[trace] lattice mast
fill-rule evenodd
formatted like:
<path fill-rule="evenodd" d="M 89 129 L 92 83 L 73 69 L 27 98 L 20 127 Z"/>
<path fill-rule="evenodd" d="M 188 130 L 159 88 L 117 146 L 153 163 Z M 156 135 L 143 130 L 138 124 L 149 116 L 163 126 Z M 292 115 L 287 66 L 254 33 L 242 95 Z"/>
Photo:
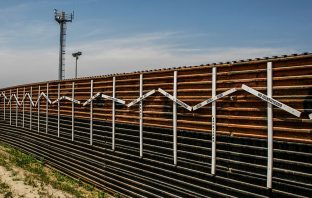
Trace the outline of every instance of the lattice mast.
<path fill-rule="evenodd" d="M 66 38 L 66 23 L 68 22 L 72 22 L 72 21 L 74 17 L 74 12 L 70 14 L 66 14 L 64 11 L 58 12 L 55 8 L 54 12 L 55 20 L 59 23 L 60 27 L 60 42 L 59 61 L 59 70 L 58 79 L 61 80 L 65 78 L 65 56 Z"/>

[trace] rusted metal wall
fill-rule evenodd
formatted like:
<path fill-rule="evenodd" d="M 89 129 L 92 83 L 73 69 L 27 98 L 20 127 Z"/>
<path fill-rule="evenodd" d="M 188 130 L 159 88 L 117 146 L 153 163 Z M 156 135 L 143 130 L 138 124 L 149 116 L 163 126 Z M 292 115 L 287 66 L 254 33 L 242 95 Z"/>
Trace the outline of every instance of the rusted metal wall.
<path fill-rule="evenodd" d="M 0 122 L 0 142 L 4 142 L 45 159 L 47 163 L 69 174 L 87 181 L 101 188 L 130 197 L 310 197 L 312 176 L 312 146 L 311 141 L 312 119 L 308 118 L 312 111 L 312 54 L 285 56 L 207 65 L 122 74 L 29 84 L 1 89 Z M 39 105 L 33 106 L 28 98 L 21 102 L 25 94 L 29 93 L 35 103 L 42 92 L 53 102 L 61 96 L 72 97 L 74 83 L 74 98 L 84 103 L 91 97 L 91 82 L 93 81 L 93 95 L 100 92 L 112 97 L 113 83 L 113 76 L 116 80 L 116 97 L 129 103 L 140 96 L 140 75 L 143 74 L 143 93 L 160 88 L 173 95 L 174 71 L 177 71 L 177 98 L 191 106 L 212 97 L 212 67 L 217 67 L 217 95 L 232 88 L 238 88 L 237 92 L 216 101 L 217 106 L 216 164 L 216 172 L 212 174 L 213 164 L 213 142 L 211 134 L 212 109 L 210 104 L 194 111 L 189 111 L 179 105 L 177 111 L 177 163 L 174 163 L 173 148 L 174 131 L 173 126 L 173 102 L 158 92 L 143 100 L 143 156 L 140 155 L 140 130 L 139 123 L 140 105 L 130 107 L 116 102 L 115 149 L 112 149 L 112 101 L 97 98 L 91 105 L 74 104 L 67 100 L 61 100 L 59 107 L 57 103 L 47 105 L 47 100 L 42 98 Z M 302 112 L 301 116 L 297 117 L 276 107 L 273 110 L 274 147 L 270 149 L 274 156 L 269 156 L 269 143 L 266 138 L 268 132 L 267 103 L 241 89 L 243 83 L 263 93 L 267 93 L 267 62 L 273 62 L 273 98 Z M 8 103 L 11 94 L 17 94 L 19 106 L 14 98 Z M 269 174 L 269 159 L 274 162 L 272 167 L 273 173 Z"/>
<path fill-rule="evenodd" d="M 311 143 L 312 120 L 307 116 L 311 113 L 312 67 L 312 54 L 306 54 L 285 56 L 206 65 L 166 69 L 151 71 L 76 79 L 60 81 L 49 81 L 49 97 L 52 101 L 58 98 L 57 88 L 59 83 L 61 88 L 60 95 L 72 97 L 72 82 L 75 82 L 75 99 L 84 102 L 90 98 L 91 79 L 94 81 L 94 93 L 101 92 L 107 95 L 112 96 L 112 78 L 116 76 L 116 97 L 128 103 L 139 97 L 139 75 L 143 73 L 143 93 L 160 88 L 173 95 L 173 74 L 174 70 L 178 71 L 177 98 L 192 106 L 211 97 L 212 85 L 212 67 L 217 67 L 217 94 L 236 87 L 238 91 L 217 101 L 217 134 L 237 136 L 263 138 L 267 137 L 267 103 L 241 89 L 243 83 L 265 94 L 266 90 L 267 74 L 266 65 L 269 61 L 273 63 L 273 98 L 304 113 L 298 118 L 280 109 L 275 107 L 273 112 L 274 140 L 281 140 Z M 143 125 L 167 128 L 172 128 L 172 101 L 157 92 L 144 100 L 143 115 Z M 211 133 L 211 104 L 202 108 L 195 111 L 189 111 L 178 105 L 177 116 L 177 129 Z M 47 82 L 43 82 L 0 89 L 7 95 L 16 93 L 21 101 L 25 93 L 32 91 L 33 100 L 36 101 L 40 92 L 47 92 Z M 135 105 L 129 108 L 125 105 L 116 105 L 116 123 L 139 124 L 139 106 Z M 111 101 L 98 100 L 93 103 L 93 120 L 112 121 L 112 105 Z M 90 106 L 77 105 L 75 107 L 75 118 L 90 119 Z M 68 101 L 62 101 L 60 107 L 60 115 L 72 116 L 72 103 Z M 49 115 L 57 115 L 57 104 L 48 106 Z M 46 112 L 46 101 L 41 99 L 40 112 Z M 30 101 L 26 100 L 24 112 L 30 112 Z M 5 104 L 7 118 L 9 114 L 9 104 Z M 18 107 L 18 114 L 22 116 L 23 108 Z M 4 110 L 4 101 L 1 97 L 1 110 Z M 38 112 L 38 107 L 32 107 L 32 112 Z M 15 101 L 12 106 L 15 112 Z"/>

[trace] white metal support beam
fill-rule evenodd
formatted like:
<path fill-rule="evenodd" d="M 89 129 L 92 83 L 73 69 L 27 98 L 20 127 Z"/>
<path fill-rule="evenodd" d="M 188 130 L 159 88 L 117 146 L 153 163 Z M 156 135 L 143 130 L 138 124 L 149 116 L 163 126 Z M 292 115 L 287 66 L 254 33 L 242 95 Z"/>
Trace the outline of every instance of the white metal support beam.
<path fill-rule="evenodd" d="M 74 109 L 75 107 L 75 103 L 76 102 L 72 101 L 72 141 L 74 141 L 74 133 L 75 119 Z M 74 99 L 75 95 L 75 82 L 72 82 L 72 99 Z"/>
<path fill-rule="evenodd" d="M 139 116 L 140 132 L 140 156 L 142 159 L 143 155 L 143 100 L 140 101 L 139 110 Z M 142 98 L 143 94 L 143 74 L 140 74 L 140 98 Z"/>
<path fill-rule="evenodd" d="M 91 104 L 92 101 L 101 96 L 101 94 L 103 93 L 100 92 L 96 93 L 97 94 L 91 96 L 87 101 L 83 103 L 83 106 L 86 106 L 87 104 Z M 93 95 L 93 90 L 92 93 Z"/>
<path fill-rule="evenodd" d="M 300 117 L 301 113 L 301 112 L 278 101 L 274 99 L 273 98 L 259 92 L 254 89 L 243 84 L 242 87 L 242 89 L 248 92 L 265 101 L 272 104 L 273 105 L 297 117 Z"/>
<path fill-rule="evenodd" d="M 90 145 L 94 144 L 93 143 L 93 100 L 91 100 L 90 103 Z M 90 96 L 92 99 L 93 93 L 93 80 L 91 80 Z"/>
<path fill-rule="evenodd" d="M 16 95 L 17 94 L 11 94 L 10 98 L 9 99 L 8 103 L 11 103 L 12 99 L 16 99 L 15 100 L 18 106 L 20 106 L 20 104 Z"/>
<path fill-rule="evenodd" d="M 34 106 L 37 106 L 38 105 L 40 100 L 41 100 L 42 97 L 46 99 L 47 103 L 51 104 L 52 103 L 50 99 L 48 97 L 44 92 L 41 92 L 41 95 L 40 92 L 37 100 Z"/>
<path fill-rule="evenodd" d="M 18 125 L 18 105 L 19 107 L 18 98 L 18 89 L 17 87 L 16 94 L 16 118 L 15 119 L 16 123 L 15 124 L 17 128 Z"/>
<path fill-rule="evenodd" d="M 4 97 L 6 100 L 7 98 L 4 90 L 3 92 L 1 92 L 0 96 Z"/>
<path fill-rule="evenodd" d="M 60 137 L 60 101 L 58 101 L 58 137 Z M 60 83 L 58 83 L 58 98 L 60 98 Z"/>
<path fill-rule="evenodd" d="M 115 102 L 113 99 L 112 104 L 112 149 L 114 152 L 115 148 Z M 115 98 L 116 96 L 116 87 L 115 89 L 116 83 L 116 79 L 117 78 L 113 77 L 113 84 L 112 97 Z"/>
<path fill-rule="evenodd" d="M 4 105 L 3 103 L 4 107 L 4 120 L 6 120 L 6 100 L 7 98 L 5 94 L 5 91 L 3 92 L 2 93 L 4 100 Z"/>
<path fill-rule="evenodd" d="M 202 107 L 215 101 L 228 95 L 233 93 L 237 91 L 237 89 L 236 88 L 232 88 L 232 89 L 226 91 L 220 94 L 216 95 L 211 98 L 204 101 L 198 104 L 193 107 L 193 111 L 194 111 Z"/>
<path fill-rule="evenodd" d="M 41 88 L 39 84 L 38 91 L 38 102 L 37 100 L 38 106 L 38 111 L 37 114 L 38 112 L 37 117 L 37 130 L 39 134 L 40 130 L 40 88 Z"/>
<path fill-rule="evenodd" d="M 192 107 L 183 102 L 170 94 L 163 90 L 164 89 L 159 88 L 158 91 L 165 96 L 171 100 L 175 103 L 179 104 L 181 106 L 186 109 L 190 111 L 192 111 Z"/>
<path fill-rule="evenodd" d="M 9 104 L 10 110 L 10 125 L 12 125 L 12 104 L 11 106 L 12 102 L 11 103 L 12 99 L 12 92 L 10 88 L 10 98 L 9 102 L 10 106 Z"/>
<path fill-rule="evenodd" d="M 48 121 L 49 117 L 48 113 L 49 109 L 49 97 L 48 99 L 49 95 L 49 83 L 47 83 L 46 92 L 46 97 L 47 95 L 46 100 L 46 135 L 48 132 Z M 51 104 L 51 101 L 50 102 Z"/>
<path fill-rule="evenodd" d="M 211 134 L 212 147 L 211 162 L 211 174 L 215 175 L 216 165 L 216 101 L 213 101 L 212 104 L 212 112 L 211 123 L 212 127 Z M 216 93 L 217 75 L 217 69 L 218 68 L 214 67 L 212 69 L 212 98 L 216 97 Z"/>
<path fill-rule="evenodd" d="M 272 178 L 273 158 L 273 117 L 272 104 L 268 102 L 267 103 L 267 119 L 268 129 L 267 127 L 268 133 L 268 149 L 267 172 L 267 188 L 272 188 Z M 272 99 L 272 62 L 268 62 L 267 65 L 267 96 Z"/>
<path fill-rule="evenodd" d="M 32 130 L 32 110 L 33 104 L 32 106 L 31 101 L 29 107 L 30 105 L 30 130 Z M 30 97 L 32 100 L 32 85 L 30 88 Z"/>
<path fill-rule="evenodd" d="M 134 100 L 128 104 L 127 103 L 127 107 L 130 107 L 138 103 L 139 102 L 143 101 L 144 99 L 150 96 L 155 93 L 156 93 L 156 90 L 152 90 L 150 91 L 143 95 L 143 94 L 142 92 L 142 96 L 141 96 L 138 98 Z"/>
<path fill-rule="evenodd" d="M 67 96 L 62 96 L 56 99 L 56 100 L 51 103 L 52 104 L 53 104 L 57 103 L 63 100 L 67 100 L 71 102 L 73 102 L 79 104 L 80 104 L 80 101 L 77 100 Z"/>
<path fill-rule="evenodd" d="M 177 165 L 177 104 L 174 100 L 173 103 L 173 151 L 174 161 L 174 165 Z M 177 71 L 174 71 L 173 88 L 173 98 L 176 99 L 177 99 Z"/>
<path fill-rule="evenodd" d="M 121 104 L 125 104 L 125 101 L 117 98 L 115 97 L 113 97 L 103 94 L 102 93 L 101 97 L 108 100 L 113 100 L 111 101 L 117 102 Z"/>
<path fill-rule="evenodd" d="M 25 107 L 24 98 L 23 99 L 22 104 L 23 102 L 22 112 L 23 110 L 22 115 L 22 128 L 26 127 L 25 126 Z M 23 97 L 26 97 L 25 96 L 26 89 L 24 86 L 23 93 Z"/>
<path fill-rule="evenodd" d="M 30 103 L 31 106 L 35 106 L 35 105 L 30 94 L 29 93 L 25 93 L 23 99 L 22 98 L 22 103 L 25 103 L 25 100 L 28 96 Z"/>

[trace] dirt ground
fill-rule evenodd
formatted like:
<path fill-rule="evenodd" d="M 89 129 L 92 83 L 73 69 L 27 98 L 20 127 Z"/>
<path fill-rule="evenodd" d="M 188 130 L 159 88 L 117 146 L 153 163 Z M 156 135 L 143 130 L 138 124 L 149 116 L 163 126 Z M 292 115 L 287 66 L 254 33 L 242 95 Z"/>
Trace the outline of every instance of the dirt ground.
<path fill-rule="evenodd" d="M 82 182 L 64 175 L 57 171 L 49 167 L 45 166 L 43 162 L 34 158 L 34 157 L 21 152 L 7 145 L 0 144 L 0 198 L 44 198 L 48 197 L 55 198 L 76 198 L 74 197 L 83 198 L 110 198 L 114 197 L 95 188 L 91 185 Z"/>
<path fill-rule="evenodd" d="M 26 178 L 29 173 L 25 172 L 23 169 L 15 167 L 10 171 L 11 170 L 6 170 L 6 168 L 1 166 L 0 169 L 0 197 L 8 198 L 10 197 L 29 198 L 46 197 L 65 198 L 69 198 L 74 197 L 74 196 L 57 189 L 55 189 L 50 185 L 46 185 L 42 183 L 39 182 L 41 181 L 33 181 L 33 183 L 29 185 L 28 186 L 26 181 L 30 178 Z M 1 186 L 5 186 L 3 187 L 1 189 Z"/>

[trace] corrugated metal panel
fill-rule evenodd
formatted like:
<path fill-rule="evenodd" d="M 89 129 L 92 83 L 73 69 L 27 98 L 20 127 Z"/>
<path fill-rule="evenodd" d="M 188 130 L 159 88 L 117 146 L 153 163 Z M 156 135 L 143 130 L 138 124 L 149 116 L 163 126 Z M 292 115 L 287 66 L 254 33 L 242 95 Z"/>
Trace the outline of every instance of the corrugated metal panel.
<path fill-rule="evenodd" d="M 274 107 L 274 139 L 279 140 L 294 141 L 311 143 L 311 136 L 312 122 L 308 116 L 309 109 L 311 105 L 312 75 L 312 59 L 310 54 L 304 54 L 296 55 L 259 60 L 244 61 L 204 66 L 196 66 L 184 68 L 177 68 L 178 74 L 178 98 L 189 105 L 193 106 L 211 97 L 211 71 L 212 66 L 218 67 L 217 78 L 217 94 L 232 88 L 238 88 L 238 92 L 217 101 L 217 133 L 237 136 L 266 138 L 266 102 L 242 90 L 241 85 L 245 84 L 261 92 L 266 94 L 266 61 L 273 61 L 273 98 L 303 112 L 302 116 L 298 118 L 278 108 Z M 161 94 L 157 93 L 145 100 L 143 109 L 144 115 L 144 126 L 152 126 L 172 128 L 172 102 Z M 101 76 L 103 77 L 85 78 L 61 81 L 61 96 L 67 96 L 71 97 L 72 81 L 76 83 L 75 93 L 76 99 L 83 102 L 90 98 L 90 81 L 94 78 L 94 93 L 101 92 L 112 96 L 112 76 Z M 211 132 L 211 104 L 195 111 L 189 111 L 178 105 L 178 118 L 177 123 L 178 129 L 207 132 Z M 173 93 L 173 68 L 153 71 L 144 72 L 143 87 L 143 92 L 146 93 L 151 90 L 160 88 L 171 94 Z M 124 100 L 128 103 L 139 97 L 139 72 L 133 73 L 116 75 L 116 97 Z M 122 105 L 116 105 L 116 122 L 132 124 L 139 124 L 139 109 L 137 104 L 129 108 Z M 112 110 L 110 101 L 99 100 L 94 103 L 93 114 L 94 120 L 101 120 L 110 121 Z M 82 118 L 90 118 L 89 106 L 75 105 L 75 116 Z M 57 99 L 57 89 L 58 81 L 50 81 L 49 86 L 49 97 L 53 100 Z M 70 101 L 62 101 L 60 111 L 61 115 L 71 115 L 72 108 Z M 46 92 L 46 82 L 32 85 L 33 89 L 33 98 L 37 101 L 39 84 L 42 92 Z M 23 90 L 24 85 L 0 90 L 8 93 L 10 89 L 16 95 L 16 89 Z M 48 107 L 51 115 L 57 115 L 57 105 L 53 105 Z M 42 112 L 45 108 L 45 101 L 40 106 Z M 26 91 L 28 93 L 31 85 L 26 85 Z M 23 92 L 19 91 L 18 95 L 21 99 Z M 27 102 L 25 110 L 28 111 L 29 107 Z M 1 107 L 3 110 L 3 100 L 1 100 Z M 8 104 L 5 109 L 9 111 Z"/>
<path fill-rule="evenodd" d="M 48 93 L 51 102 L 62 96 L 72 97 L 72 83 L 75 82 L 75 99 L 82 102 L 74 105 L 74 127 L 72 121 L 72 102 L 67 100 L 60 101 L 60 111 L 57 104 L 47 106 L 47 99 L 41 99 L 38 113 L 38 107 L 32 107 L 29 98 L 16 112 L 16 103 L 13 99 L 11 106 L 1 98 L 0 127 L 0 140 L 21 148 L 27 151 L 46 158 L 52 165 L 78 177 L 82 177 L 98 186 L 122 193 L 128 196 L 143 197 L 191 197 L 250 196 L 254 197 L 269 196 L 307 196 L 311 194 L 312 177 L 311 166 L 311 141 L 312 121 L 308 116 L 312 111 L 312 54 L 304 54 L 225 63 L 122 74 L 57 81 L 50 81 L 47 89 L 47 82 L 38 83 L 6 88 L 1 90 L 9 99 L 9 93 L 17 95 L 19 102 L 28 92 L 35 104 L 41 92 Z M 90 96 L 91 82 L 93 82 L 93 94 L 102 93 L 112 97 L 113 87 L 113 75 L 116 79 L 116 97 L 123 100 L 128 104 L 140 96 L 140 74 L 143 73 L 143 94 L 160 88 L 173 96 L 174 71 L 177 71 L 177 98 L 189 105 L 193 106 L 212 97 L 212 67 L 217 67 L 217 76 L 216 95 L 235 87 L 237 91 L 216 101 L 217 151 L 217 173 L 211 176 L 211 103 L 195 111 L 190 111 L 178 105 L 177 112 L 177 126 L 178 130 L 177 147 L 177 167 L 173 162 L 173 101 L 158 92 L 144 100 L 143 113 L 143 158 L 140 158 L 139 118 L 140 112 L 139 105 L 128 106 L 116 103 L 116 151 L 112 152 L 112 101 L 101 98 L 94 99 L 91 112 L 90 105 L 82 105 Z M 299 118 L 274 106 L 273 113 L 274 151 L 273 160 L 273 189 L 266 189 L 267 153 L 266 139 L 267 135 L 267 103 L 241 89 L 243 84 L 265 94 L 267 93 L 267 61 L 273 62 L 273 98 L 302 112 Z"/>

